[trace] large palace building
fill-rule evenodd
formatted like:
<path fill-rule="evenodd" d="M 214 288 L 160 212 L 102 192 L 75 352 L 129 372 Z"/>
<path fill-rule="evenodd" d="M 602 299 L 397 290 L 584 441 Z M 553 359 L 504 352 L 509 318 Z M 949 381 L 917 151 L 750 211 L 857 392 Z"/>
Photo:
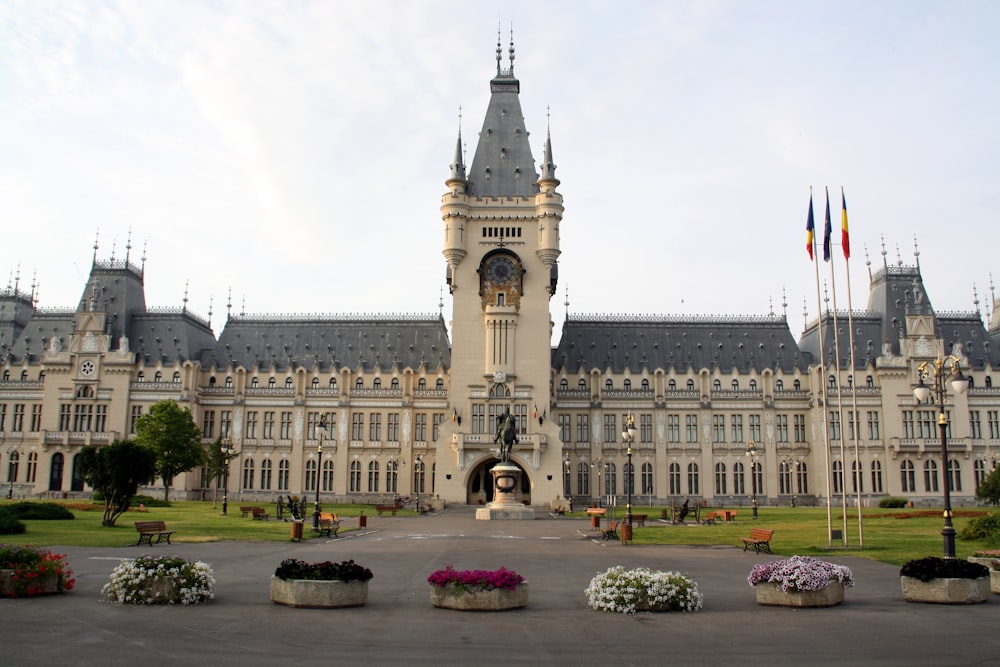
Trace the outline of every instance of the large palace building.
<path fill-rule="evenodd" d="M 578 504 L 631 493 L 640 503 L 664 504 L 684 498 L 716 504 L 820 504 L 903 496 L 918 504 L 941 504 L 945 473 L 956 504 L 973 503 L 975 490 L 1000 454 L 1000 387 L 992 387 L 1000 360 L 1000 307 L 987 326 L 978 312 L 936 313 L 922 283 L 920 267 L 894 264 L 872 271 L 866 310 L 824 314 L 795 341 L 784 315 L 737 318 L 656 316 L 602 317 L 568 315 L 556 348 L 550 345 L 564 207 L 548 136 L 536 170 L 512 65 L 503 69 L 498 49 L 496 77 L 471 166 L 464 164 L 460 135 L 441 204 L 448 283 L 453 300 L 451 332 L 441 316 L 342 318 L 228 315 L 221 335 L 185 308 L 149 308 L 144 296 L 144 262 L 95 256 L 77 308 L 44 309 L 15 282 L 0 294 L 0 477 L 14 497 L 86 495 L 78 467 L 80 449 L 132 437 L 137 418 L 157 402 L 170 398 L 191 411 L 207 446 L 235 448 L 227 486 L 233 496 L 258 501 L 319 490 L 322 499 L 378 503 L 399 495 L 470 505 L 492 500 L 488 471 L 497 461 L 494 419 L 509 409 L 519 425 L 511 461 L 523 469 L 521 496 L 526 504 L 546 507 L 570 497 Z M 971 381 L 967 393 L 950 396 L 948 462 L 942 461 L 936 408 L 912 395 L 920 364 L 952 354 Z M 198 498 L 220 483 L 198 469 L 174 479 L 175 495 Z M 636 430 L 630 458 L 621 431 L 631 416 Z"/>

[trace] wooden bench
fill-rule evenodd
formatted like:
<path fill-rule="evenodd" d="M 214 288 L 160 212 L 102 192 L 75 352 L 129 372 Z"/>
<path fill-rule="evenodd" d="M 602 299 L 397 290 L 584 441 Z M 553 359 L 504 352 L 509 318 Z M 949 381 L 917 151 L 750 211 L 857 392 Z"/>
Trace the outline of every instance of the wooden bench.
<path fill-rule="evenodd" d="M 763 551 L 771 553 L 770 543 L 774 530 L 753 528 L 751 530 L 750 537 L 741 539 L 744 544 L 744 551 L 746 551 L 752 546 L 757 554 Z"/>
<path fill-rule="evenodd" d="M 399 509 L 400 509 L 398 505 L 392 504 L 394 505 L 376 505 L 375 508 L 377 513 L 379 517 L 383 517 L 383 513 L 391 513 L 392 516 L 396 516 Z"/>
<path fill-rule="evenodd" d="M 705 518 L 699 519 L 699 523 L 705 525 L 714 525 L 717 520 L 721 520 L 716 511 L 706 513 Z"/>
<path fill-rule="evenodd" d="M 164 521 L 138 521 L 134 523 L 139 534 L 139 539 L 136 545 L 147 544 L 152 545 L 154 535 L 156 538 L 156 542 L 160 543 L 165 536 L 167 544 L 170 544 L 170 536 L 176 531 L 168 531 Z"/>
<path fill-rule="evenodd" d="M 633 526 L 644 527 L 648 516 L 647 514 L 632 514 L 632 522 Z"/>
<path fill-rule="evenodd" d="M 240 506 L 241 517 L 245 518 L 251 514 L 255 507 L 249 506 Z"/>
<path fill-rule="evenodd" d="M 337 537 L 341 521 L 337 518 L 336 514 L 326 513 L 321 513 L 319 521 L 319 530 L 320 534 L 325 533 L 327 537 Z"/>
<path fill-rule="evenodd" d="M 259 507 L 252 507 L 251 510 L 252 516 L 254 520 L 267 520 L 269 516 L 265 508 Z"/>
<path fill-rule="evenodd" d="M 619 539 L 617 530 L 618 530 L 619 520 L 613 520 L 609 522 L 607 529 L 603 529 L 603 538 L 606 540 L 615 539 Z"/>

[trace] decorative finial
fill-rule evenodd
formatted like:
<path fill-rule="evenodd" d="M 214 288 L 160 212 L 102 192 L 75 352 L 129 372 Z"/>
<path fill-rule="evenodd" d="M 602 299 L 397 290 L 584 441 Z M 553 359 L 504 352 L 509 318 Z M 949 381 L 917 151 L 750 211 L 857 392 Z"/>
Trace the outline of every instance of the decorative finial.
<path fill-rule="evenodd" d="M 116 249 L 116 240 L 113 240 L 112 247 L 111 255 L 110 260 L 113 267 L 114 264 L 115 255 Z"/>
<path fill-rule="evenodd" d="M 807 300 L 805 296 L 803 296 L 803 309 L 802 313 L 804 321 L 803 329 L 805 329 L 808 324 L 808 309 Z"/>
<path fill-rule="evenodd" d="M 826 311 L 828 315 L 830 311 L 829 304 L 830 300 L 829 291 L 829 286 L 826 280 L 824 280 L 823 285 L 823 292 L 824 296 L 823 300 L 826 305 Z"/>
<path fill-rule="evenodd" d="M 439 305 L 438 303 L 439 311 L 439 316 L 443 318 L 443 309 L 444 305 L 443 298 L 443 287 L 439 287 Z"/>
<path fill-rule="evenodd" d="M 241 309 L 240 315 L 241 317 L 245 317 L 246 310 L 245 307 L 245 302 L 246 300 L 245 293 L 242 298 Z"/>
<path fill-rule="evenodd" d="M 228 289 L 226 309 L 227 311 L 227 323 L 231 319 L 232 307 L 232 291 L 231 286 Z"/>
<path fill-rule="evenodd" d="M 498 77 L 501 73 L 502 46 L 501 43 L 501 27 L 498 19 L 498 38 L 496 50 L 497 72 Z"/>
<path fill-rule="evenodd" d="M 513 24 L 511 21 L 510 36 L 509 56 L 510 66 L 510 75 L 513 76 L 514 74 L 514 69 L 515 51 L 513 37 Z"/>
<path fill-rule="evenodd" d="M 977 314 L 981 314 L 980 305 L 980 301 L 978 295 L 977 289 L 975 283 L 973 283 L 973 297 L 974 295 L 973 303 L 975 307 Z"/>
<path fill-rule="evenodd" d="M 130 257 L 130 251 L 132 246 L 131 241 L 131 234 L 132 230 L 131 225 L 128 230 L 126 248 L 125 265 L 127 269 Z"/>
<path fill-rule="evenodd" d="M 184 295 L 182 300 L 183 304 L 182 310 L 186 313 L 186 307 L 188 302 L 189 286 L 189 279 L 186 279 L 185 284 Z"/>
<path fill-rule="evenodd" d="M 920 253 L 916 234 L 914 234 L 914 254 L 916 265 L 916 267 L 919 273 L 920 264 L 919 259 Z"/>
<path fill-rule="evenodd" d="M 900 247 L 899 246 L 897 242 L 896 246 L 897 254 L 897 264 L 898 268 L 903 266 L 903 261 L 901 257 Z"/>
<path fill-rule="evenodd" d="M 782 303 L 783 317 L 787 322 L 787 309 L 788 307 L 786 290 L 784 284 L 782 287 Z"/>
<path fill-rule="evenodd" d="M 773 318 L 774 316 L 775 318 L 775 313 L 773 307 L 773 296 L 769 294 L 768 300 L 769 298 L 769 311 L 768 316 Z"/>
<path fill-rule="evenodd" d="M 211 328 L 211 324 L 213 312 L 214 295 L 210 295 L 210 300 L 208 310 L 208 320 L 209 328 Z"/>
<path fill-rule="evenodd" d="M 881 254 L 883 258 L 883 263 L 886 270 L 888 269 L 887 258 L 887 251 L 885 242 L 884 233 L 881 237 L 881 241 L 882 249 Z"/>
<path fill-rule="evenodd" d="M 141 263 L 140 272 L 143 276 L 145 267 L 147 253 L 146 253 L 148 242 L 149 241 L 145 241 L 143 247 L 143 253 L 141 259 Z"/>
<path fill-rule="evenodd" d="M 866 244 L 864 244 L 865 263 L 868 270 L 869 279 L 871 282 L 872 277 L 871 262 L 869 252 Z"/>
<path fill-rule="evenodd" d="M 93 248 L 93 263 L 96 264 L 98 247 L 99 247 L 99 228 L 98 228 L 95 235 L 95 240 Z"/>
<path fill-rule="evenodd" d="M 568 284 L 565 289 L 565 298 L 564 305 L 566 309 L 566 320 L 569 316 L 569 308 L 570 302 L 568 292 Z"/>

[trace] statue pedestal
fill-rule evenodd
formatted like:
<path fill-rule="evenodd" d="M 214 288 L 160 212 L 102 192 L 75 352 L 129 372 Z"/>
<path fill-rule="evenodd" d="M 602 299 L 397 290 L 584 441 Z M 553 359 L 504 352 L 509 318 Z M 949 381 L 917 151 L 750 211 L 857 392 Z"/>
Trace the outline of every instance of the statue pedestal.
<path fill-rule="evenodd" d="M 494 501 L 485 506 L 476 509 L 476 520 L 535 520 L 534 510 L 517 501 L 517 496 L 521 483 L 522 471 L 517 466 L 510 463 L 499 463 L 489 471 L 493 477 Z"/>

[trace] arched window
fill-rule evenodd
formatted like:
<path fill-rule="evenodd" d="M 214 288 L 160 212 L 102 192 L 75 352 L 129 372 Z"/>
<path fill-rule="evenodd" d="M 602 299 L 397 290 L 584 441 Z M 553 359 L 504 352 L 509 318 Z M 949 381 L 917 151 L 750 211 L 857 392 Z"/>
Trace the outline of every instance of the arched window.
<path fill-rule="evenodd" d="M 334 460 L 324 460 L 322 466 L 322 480 L 321 478 L 322 491 L 327 492 L 332 492 L 334 489 Z"/>
<path fill-rule="evenodd" d="M 786 461 L 782 461 L 779 465 L 778 478 L 779 494 L 783 495 L 792 494 L 791 479 L 791 471 L 789 463 Z"/>
<path fill-rule="evenodd" d="M 358 377 L 355 383 L 355 388 L 356 390 L 360 390 L 364 388 L 364 383 L 363 378 Z"/>
<path fill-rule="evenodd" d="M 751 476 L 752 494 L 756 496 L 764 493 L 764 484 L 762 463 L 758 462 L 751 462 Z"/>
<path fill-rule="evenodd" d="M 587 385 L 586 380 L 582 379 L 580 379 L 578 383 L 578 389 L 581 391 L 587 391 Z"/>
<path fill-rule="evenodd" d="M 28 375 L 28 374 L 27 370 L 22 370 L 20 377 L 21 382 L 22 381 L 27 381 Z"/>
<path fill-rule="evenodd" d="M 699 467 L 696 462 L 689 463 L 687 468 L 688 486 L 688 495 L 700 495 L 700 490 Z"/>
<path fill-rule="evenodd" d="M 373 389 L 381 389 L 381 382 L 380 378 L 375 378 L 373 381 Z"/>
<path fill-rule="evenodd" d="M 145 382 L 145 375 L 143 371 L 139 371 L 136 378 L 137 382 Z"/>
<path fill-rule="evenodd" d="M 215 387 L 216 385 L 216 380 L 215 376 L 211 376 L 209 379 L 209 387 Z"/>
<path fill-rule="evenodd" d="M 260 490 L 271 490 L 272 486 L 272 463 L 270 459 L 264 459 L 261 464 L 260 485 Z"/>
<path fill-rule="evenodd" d="M 268 380 L 268 387 L 273 389 L 276 385 L 276 378 L 272 377 L 271 376 Z"/>
<path fill-rule="evenodd" d="M 757 382 L 754 378 L 749 381 L 749 388 L 752 392 L 757 390 Z"/>
<path fill-rule="evenodd" d="M 373 459 L 369 464 L 368 469 L 368 493 L 378 493 L 379 477 L 379 462 Z"/>
<path fill-rule="evenodd" d="M 644 391 L 648 391 L 650 386 L 649 384 L 649 380 L 647 379 L 643 379 L 641 385 L 642 390 Z"/>
<path fill-rule="evenodd" d="M 883 485 L 882 464 L 878 459 L 872 461 L 871 466 L 871 471 L 872 493 L 883 493 Z"/>
<path fill-rule="evenodd" d="M 234 387 L 233 386 L 233 380 L 232 376 L 227 376 L 225 379 L 225 387 L 230 388 Z"/>
<path fill-rule="evenodd" d="M 962 492 L 961 474 L 961 470 L 959 461 L 955 459 L 949 459 L 949 471 L 950 491 L 957 492 Z"/>
<path fill-rule="evenodd" d="M 425 465 L 422 460 L 418 458 L 414 465 L 413 471 L 414 473 L 413 490 L 417 493 L 425 493 Z"/>
<path fill-rule="evenodd" d="M 804 462 L 797 462 L 796 473 L 797 493 L 801 495 L 808 494 L 808 475 L 807 464 Z"/>
<path fill-rule="evenodd" d="M 154 382 L 158 383 L 162 381 L 162 373 L 161 371 L 157 371 L 154 375 Z"/>
<path fill-rule="evenodd" d="M 83 385 L 78 388 L 76 394 L 76 398 L 81 399 L 86 399 L 94 397 L 94 390 L 92 386 L 87 385 Z"/>
<path fill-rule="evenodd" d="M 315 492 L 317 481 L 317 463 L 315 459 L 310 459 L 306 462 L 305 471 L 305 490 Z"/>
<path fill-rule="evenodd" d="M 721 391 L 721 382 L 718 378 L 713 381 L 713 391 Z"/>
<path fill-rule="evenodd" d="M 426 379 L 421 377 L 418 381 L 418 389 L 421 390 L 425 390 L 427 386 Z"/>
<path fill-rule="evenodd" d="M 832 466 L 833 490 L 834 493 L 843 493 L 844 488 L 843 481 L 843 462 L 839 461 L 833 461 Z"/>
<path fill-rule="evenodd" d="M 286 459 L 282 459 L 279 463 L 278 472 L 278 491 L 289 491 L 290 462 Z"/>
<path fill-rule="evenodd" d="M 775 387 L 776 391 L 783 391 L 784 389 L 783 380 L 779 379 L 775 381 Z M 798 380 L 796 380 L 794 385 L 797 391 L 798 387 Z"/>
<path fill-rule="evenodd" d="M 568 390 L 568 381 L 566 378 L 562 378 L 560 382 L 559 387 L 560 391 L 564 391 Z"/>
<path fill-rule="evenodd" d="M 852 493 L 864 493 L 863 484 L 863 477 L 861 467 L 857 461 L 852 461 L 851 465 L 852 471 Z"/>
<path fill-rule="evenodd" d="M 251 381 L 251 387 L 256 389 L 259 385 L 259 378 L 255 376 L 254 376 Z"/>
<path fill-rule="evenodd" d="M 901 488 L 904 493 L 909 492 L 916 492 L 915 475 L 915 470 L 913 462 L 909 460 L 903 460 L 900 465 L 901 481 Z"/>
<path fill-rule="evenodd" d="M 245 490 L 253 490 L 254 486 L 254 460 L 249 458 L 244 461 L 243 470 L 243 475 L 242 488 Z"/>
<path fill-rule="evenodd" d="M 644 462 L 641 470 L 642 477 L 641 481 L 642 485 L 642 495 L 652 496 L 655 493 L 653 465 L 648 462 Z"/>
<path fill-rule="evenodd" d="M 356 460 L 351 462 L 350 467 L 350 475 L 349 488 L 351 493 L 361 493 L 361 482 L 362 470 L 361 463 Z"/>
<path fill-rule="evenodd" d="M 399 379 L 397 378 L 392 378 L 390 388 L 393 390 L 398 390 L 400 386 L 399 383 Z"/>
<path fill-rule="evenodd" d="M 318 377 L 313 377 L 311 383 L 311 387 L 314 389 L 320 388 L 319 387 L 320 382 Z"/>
<path fill-rule="evenodd" d="M 285 389 L 289 389 L 293 387 L 293 380 L 291 377 L 287 377 L 285 381 Z"/>
<path fill-rule="evenodd" d="M 869 387 L 874 387 L 874 381 L 873 376 L 867 374 L 866 379 L 866 386 Z"/>
<path fill-rule="evenodd" d="M 615 464 L 610 462 L 605 464 L 605 469 L 604 492 L 606 496 L 617 495 L 617 468 Z"/>
<path fill-rule="evenodd" d="M 623 493 L 628 494 L 635 495 L 634 472 L 634 464 L 630 465 L 627 461 L 623 466 L 623 476 L 624 486 Z"/>
<path fill-rule="evenodd" d="M 738 391 L 739 389 L 739 382 L 737 379 L 733 379 L 731 385 L 732 390 L 734 391 Z"/>
<path fill-rule="evenodd" d="M 974 480 L 977 491 L 988 475 L 987 476 L 985 462 L 980 459 L 975 461 L 974 466 Z"/>
<path fill-rule="evenodd" d="M 680 465 L 676 462 L 672 462 L 669 466 L 668 470 L 669 490 L 671 496 L 678 496 L 682 494 L 681 485 L 681 478 Z"/>
<path fill-rule="evenodd" d="M 589 489 L 590 477 L 589 468 L 588 464 L 580 462 L 577 467 L 577 494 L 583 496 L 590 496 L 590 487 Z"/>
<path fill-rule="evenodd" d="M 671 392 L 676 390 L 676 380 L 674 379 L 670 379 L 668 383 L 668 388 Z"/>
<path fill-rule="evenodd" d="M 986 387 L 992 387 L 992 380 L 991 376 L 986 375 L 984 382 Z"/>
<path fill-rule="evenodd" d="M 836 380 L 835 376 L 831 375 L 828 378 L 828 388 L 832 389 L 836 388 Z"/>
<path fill-rule="evenodd" d="M 444 380 L 441 378 L 437 378 L 435 386 L 436 390 L 443 390 L 444 388 Z"/>
<path fill-rule="evenodd" d="M 629 379 L 625 379 L 623 385 L 625 391 L 630 391 L 631 389 L 631 380 Z"/>
<path fill-rule="evenodd" d="M 936 462 L 931 460 L 926 460 L 924 466 L 924 470 L 925 492 L 938 492 L 939 488 L 938 477 L 938 467 Z"/>
<path fill-rule="evenodd" d="M 605 383 L 605 387 L 606 391 L 610 391 L 613 390 L 613 382 L 611 379 L 607 379 Z"/>
<path fill-rule="evenodd" d="M 693 379 L 688 379 L 686 385 L 687 390 L 692 391 L 695 389 L 695 384 Z"/>
<path fill-rule="evenodd" d="M 181 377 L 180 372 L 176 371 L 173 374 L 172 378 L 172 382 L 175 383 L 180 383 L 181 379 Z"/>
<path fill-rule="evenodd" d="M 327 386 L 331 389 L 335 390 L 338 388 L 337 381 L 335 377 L 331 377 Z"/>
<path fill-rule="evenodd" d="M 718 462 L 715 466 L 715 493 L 719 495 L 725 495 L 727 491 L 726 466 L 724 462 Z"/>
<path fill-rule="evenodd" d="M 745 495 L 746 491 L 745 480 L 745 470 L 743 462 L 735 462 L 733 468 L 733 493 L 737 495 Z"/>
<path fill-rule="evenodd" d="M 390 493 L 394 494 L 397 492 L 398 480 L 398 463 L 394 460 L 390 460 L 386 466 L 386 484 L 385 489 L 386 493 Z"/>

